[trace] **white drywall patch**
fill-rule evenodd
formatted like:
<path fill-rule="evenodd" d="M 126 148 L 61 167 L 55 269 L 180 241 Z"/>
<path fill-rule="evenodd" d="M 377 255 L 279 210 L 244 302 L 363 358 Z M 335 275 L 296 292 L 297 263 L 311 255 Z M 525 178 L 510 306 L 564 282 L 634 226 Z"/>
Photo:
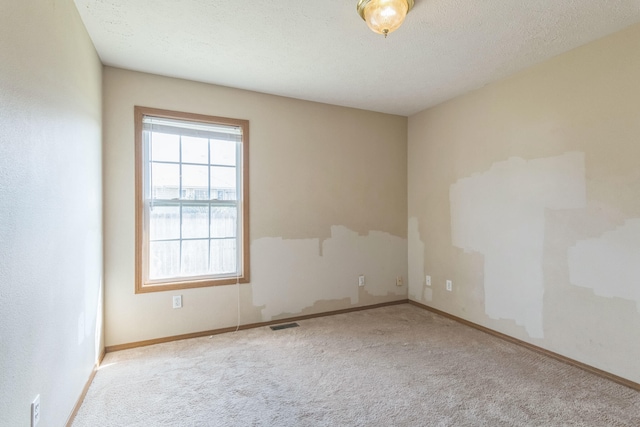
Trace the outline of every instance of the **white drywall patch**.
<path fill-rule="evenodd" d="M 636 302 L 640 312 L 640 219 L 627 220 L 624 225 L 604 234 L 599 238 L 583 240 L 570 248 L 568 253 L 570 280 L 572 284 L 592 289 L 596 295 L 606 297 L 616 297 Z"/>
<path fill-rule="evenodd" d="M 417 218 L 413 217 L 408 220 L 408 273 L 409 277 L 408 294 L 410 299 L 419 302 L 428 302 L 432 301 L 432 296 L 431 289 L 427 289 L 424 285 L 425 275 L 424 263 L 425 251 L 425 246 L 420 237 L 419 228 L 419 223 Z"/>
<path fill-rule="evenodd" d="M 300 239 L 262 238 L 252 242 L 252 270 L 253 302 L 254 306 L 262 307 L 263 321 L 271 320 L 274 316 L 286 313 L 297 313 L 319 301 L 334 300 L 349 298 L 352 304 L 358 303 L 358 276 L 363 273 L 366 278 L 365 291 L 371 295 L 384 296 L 390 293 L 401 295 L 406 293 L 406 287 L 395 287 L 397 275 L 406 276 L 407 250 L 407 240 L 387 233 L 372 231 L 366 236 L 362 236 L 342 226 L 332 226 L 331 237 L 323 241 L 320 254 L 320 239 Z"/>
<path fill-rule="evenodd" d="M 425 302 L 431 302 L 433 299 L 433 292 L 431 288 L 425 286 L 424 289 L 423 293 L 423 297 Z"/>
<path fill-rule="evenodd" d="M 524 326 L 532 338 L 543 338 L 543 296 L 544 290 L 542 260 L 543 256 L 545 209 L 571 209 L 584 208 L 586 204 L 584 153 L 572 152 L 555 157 L 527 161 L 521 158 L 513 158 L 494 164 L 489 171 L 460 180 L 450 187 L 452 239 L 454 245 L 467 251 L 476 251 L 483 254 L 485 260 L 484 285 L 486 314 L 493 319 L 514 319 L 518 325 Z"/>

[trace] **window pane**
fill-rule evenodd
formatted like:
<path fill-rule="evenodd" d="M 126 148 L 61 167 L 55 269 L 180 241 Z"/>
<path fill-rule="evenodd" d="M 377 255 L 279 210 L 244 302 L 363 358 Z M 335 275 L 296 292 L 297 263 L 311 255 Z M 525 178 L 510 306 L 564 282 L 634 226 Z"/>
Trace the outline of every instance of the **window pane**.
<path fill-rule="evenodd" d="M 236 239 L 211 239 L 211 274 L 235 273 L 237 268 L 236 259 Z"/>
<path fill-rule="evenodd" d="M 208 249 L 208 240 L 195 240 L 191 241 L 182 241 L 182 268 L 181 275 L 204 275 L 209 273 L 208 265 L 208 260 L 209 256 Z"/>
<path fill-rule="evenodd" d="M 225 165 L 236 166 L 236 143 L 231 141 L 212 140 L 210 141 L 211 147 L 211 164 L 220 165 Z"/>
<path fill-rule="evenodd" d="M 180 242 L 176 241 L 169 242 L 150 242 L 149 278 L 152 280 L 179 276 L 180 269 Z"/>
<path fill-rule="evenodd" d="M 158 163 L 152 163 L 151 178 L 152 198 L 157 199 L 173 199 L 179 197 L 179 182 L 180 178 L 179 171 L 179 165 Z"/>
<path fill-rule="evenodd" d="M 236 237 L 237 223 L 237 207 L 212 207 L 211 212 L 211 237 Z"/>
<path fill-rule="evenodd" d="M 149 225 L 150 229 L 150 240 L 167 239 L 176 239 L 180 238 L 180 211 L 178 206 L 152 206 L 150 209 L 150 221 Z"/>
<path fill-rule="evenodd" d="M 204 166 L 182 165 L 182 198 L 190 200 L 209 200 L 208 179 L 208 166 Z"/>
<path fill-rule="evenodd" d="M 182 162 L 191 163 L 209 164 L 208 153 L 208 140 L 203 138 L 189 137 L 182 137 Z"/>
<path fill-rule="evenodd" d="M 192 206 L 186 205 L 182 207 L 182 238 L 209 238 L 209 206 Z"/>
<path fill-rule="evenodd" d="M 236 183 L 236 167 L 211 167 L 211 191 L 212 199 L 225 200 L 237 200 Z"/>
<path fill-rule="evenodd" d="M 162 161 L 179 162 L 179 136 L 176 135 L 153 132 L 151 135 L 151 161 Z"/>

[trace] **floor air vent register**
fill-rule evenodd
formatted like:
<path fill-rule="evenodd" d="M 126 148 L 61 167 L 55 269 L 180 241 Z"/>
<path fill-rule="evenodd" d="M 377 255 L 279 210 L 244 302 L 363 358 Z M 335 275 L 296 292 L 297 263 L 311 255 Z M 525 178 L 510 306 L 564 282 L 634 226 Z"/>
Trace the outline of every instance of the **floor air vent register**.
<path fill-rule="evenodd" d="M 271 329 L 275 331 L 285 329 L 297 327 L 300 325 L 296 323 L 289 323 L 287 324 L 276 325 L 274 326 L 270 326 Z"/>

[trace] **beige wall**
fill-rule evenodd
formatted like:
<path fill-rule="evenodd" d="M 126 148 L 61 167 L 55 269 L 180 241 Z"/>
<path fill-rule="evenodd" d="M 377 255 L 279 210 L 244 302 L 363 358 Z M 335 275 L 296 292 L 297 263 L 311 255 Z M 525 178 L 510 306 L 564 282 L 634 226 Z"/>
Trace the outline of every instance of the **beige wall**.
<path fill-rule="evenodd" d="M 407 277 L 406 216 L 406 156 L 407 118 L 285 98 L 106 67 L 104 72 L 105 264 L 105 294 L 106 342 L 108 346 L 237 325 L 238 294 L 240 299 L 240 320 L 243 324 L 402 299 L 406 298 L 407 286 L 395 287 L 395 276 Z M 235 285 L 134 295 L 134 136 L 133 109 L 135 105 L 250 120 L 250 197 L 251 283 L 237 289 Z M 171 295 L 183 294 L 183 309 L 171 309 Z M 358 274 L 366 274 L 366 285 L 362 290 L 357 287 Z"/>
<path fill-rule="evenodd" d="M 41 427 L 64 425 L 80 394 L 102 349 L 101 283 L 102 279 L 101 104 L 101 78 L 102 66 L 71 0 L 23 0 L 3 2 L 0 15 L 0 308 L 0 426 L 30 426 L 30 403 L 39 393 L 41 401 Z"/>
<path fill-rule="evenodd" d="M 507 79 L 410 117 L 408 131 L 409 298 L 640 383 L 640 136 L 640 24 L 626 30 L 557 57 Z M 445 291 L 446 279 L 453 280 L 453 292 Z M 426 286 L 425 275 L 432 275 L 432 287 Z"/>

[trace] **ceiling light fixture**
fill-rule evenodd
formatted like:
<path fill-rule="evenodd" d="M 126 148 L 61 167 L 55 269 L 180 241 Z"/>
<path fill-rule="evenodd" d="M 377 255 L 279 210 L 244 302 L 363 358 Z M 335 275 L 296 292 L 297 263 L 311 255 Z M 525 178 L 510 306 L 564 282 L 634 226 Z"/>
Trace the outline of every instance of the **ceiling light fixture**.
<path fill-rule="evenodd" d="M 399 28 L 402 24 L 407 14 L 414 6 L 414 0 L 359 0 L 357 6 L 357 10 L 360 16 L 364 19 L 371 30 L 379 34 L 383 34 L 386 38 L 388 34 Z"/>

